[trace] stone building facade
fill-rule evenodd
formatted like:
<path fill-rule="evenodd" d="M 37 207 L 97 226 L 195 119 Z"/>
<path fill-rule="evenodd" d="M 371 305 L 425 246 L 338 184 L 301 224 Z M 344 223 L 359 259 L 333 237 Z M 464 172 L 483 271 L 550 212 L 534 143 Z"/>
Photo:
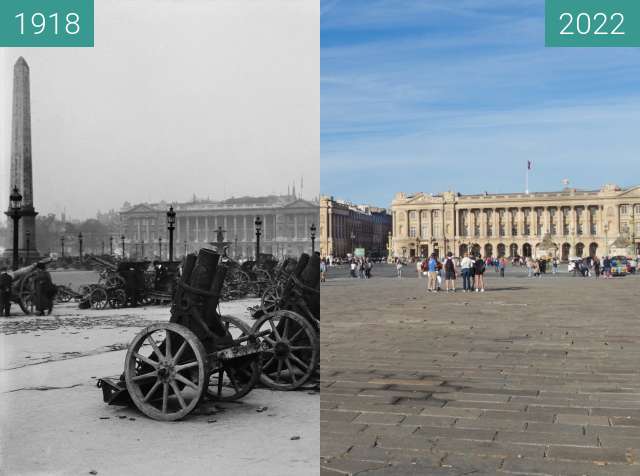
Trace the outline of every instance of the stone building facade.
<path fill-rule="evenodd" d="M 440 256 L 449 251 L 459 256 L 468 250 L 478 251 L 484 256 L 544 256 L 554 255 L 564 260 L 574 256 L 579 257 L 610 254 L 640 254 L 640 186 L 624 188 L 609 184 L 596 191 L 585 191 L 569 188 L 556 192 L 466 195 L 450 192 L 435 194 L 418 193 L 411 195 L 397 193 L 392 203 L 393 225 L 393 254 L 398 257 L 423 256 L 435 252 Z"/>
<path fill-rule="evenodd" d="M 391 216 L 386 209 L 363 205 L 355 205 L 347 202 L 336 200 L 332 197 L 320 197 L 320 206 L 319 249 L 321 256 L 343 257 L 357 248 L 364 248 L 367 255 L 384 256 L 388 253 L 387 246 L 392 226 Z"/>
<path fill-rule="evenodd" d="M 125 251 L 127 255 L 138 258 L 154 258 L 158 256 L 162 245 L 163 260 L 168 258 L 168 237 L 166 213 L 171 204 L 176 212 L 176 229 L 174 233 L 174 256 L 181 257 L 186 252 L 193 252 L 203 247 L 211 247 L 210 243 L 218 240 L 218 230 L 222 227 L 222 237 L 228 244 L 228 255 L 245 259 L 255 257 L 256 232 L 254 223 L 257 216 L 261 216 L 262 224 L 260 253 L 270 253 L 278 257 L 288 256 L 297 257 L 303 252 L 311 252 L 310 226 L 318 223 L 318 201 L 308 201 L 291 195 L 251 197 L 234 198 L 222 201 L 196 200 L 186 203 L 174 203 L 138 204 L 120 212 L 125 240 Z"/>

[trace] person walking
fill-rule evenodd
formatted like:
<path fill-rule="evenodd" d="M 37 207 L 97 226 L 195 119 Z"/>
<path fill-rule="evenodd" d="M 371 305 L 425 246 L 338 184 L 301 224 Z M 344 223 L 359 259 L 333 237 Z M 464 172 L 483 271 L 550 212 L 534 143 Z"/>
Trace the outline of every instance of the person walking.
<path fill-rule="evenodd" d="M 602 263 L 604 278 L 607 279 L 611 278 L 611 261 L 609 257 L 610 256 L 605 256 L 602 262 Z"/>
<path fill-rule="evenodd" d="M 403 265 L 400 259 L 397 259 L 396 264 L 397 279 L 402 279 L 402 269 Z"/>
<path fill-rule="evenodd" d="M 45 315 L 45 311 L 49 315 L 51 314 L 53 306 L 53 298 L 55 295 L 56 289 L 52 281 L 51 275 L 46 269 L 44 263 L 38 263 L 34 279 L 35 297 L 35 306 L 36 310 L 41 316 Z"/>
<path fill-rule="evenodd" d="M 599 258 L 595 257 L 593 259 L 593 267 L 596 280 L 597 279 L 599 279 L 601 270 Z"/>
<path fill-rule="evenodd" d="M 474 266 L 474 270 L 475 292 L 485 292 L 484 282 L 485 262 L 478 253 L 478 255 L 475 260 Z"/>
<path fill-rule="evenodd" d="M 456 269 L 452 254 L 453 253 L 449 251 L 443 265 L 445 274 L 445 291 L 448 292 L 450 291 L 455 292 Z"/>
<path fill-rule="evenodd" d="M 320 282 L 326 282 L 326 278 L 327 264 L 325 259 L 323 258 L 320 262 Z"/>
<path fill-rule="evenodd" d="M 461 273 L 463 281 L 463 292 L 468 292 L 472 291 L 473 278 L 472 277 L 472 269 L 474 265 L 473 260 L 469 256 L 466 252 L 460 264 Z"/>
<path fill-rule="evenodd" d="M 505 276 L 505 269 L 507 262 L 505 258 L 503 256 L 502 258 L 498 258 L 498 266 L 500 274 L 500 277 L 504 278 Z"/>
<path fill-rule="evenodd" d="M 533 275 L 533 268 L 534 264 L 532 259 L 529 257 L 527 257 L 526 260 L 526 265 L 528 278 L 531 278 Z"/>
<path fill-rule="evenodd" d="M 350 263 L 350 271 L 352 279 L 357 277 L 356 272 L 357 265 L 354 259 L 352 259 Z"/>
<path fill-rule="evenodd" d="M 419 259 L 416 262 L 416 267 L 417 275 L 419 279 L 423 276 L 422 275 L 423 260 Z"/>
<path fill-rule="evenodd" d="M 558 267 L 559 263 L 557 257 L 554 257 L 552 260 L 552 273 L 553 275 L 557 275 L 558 273 Z"/>
<path fill-rule="evenodd" d="M 435 253 L 433 253 L 430 258 L 428 262 L 428 291 L 433 292 L 437 292 L 438 290 L 437 275 L 438 277 L 438 262 Z"/>

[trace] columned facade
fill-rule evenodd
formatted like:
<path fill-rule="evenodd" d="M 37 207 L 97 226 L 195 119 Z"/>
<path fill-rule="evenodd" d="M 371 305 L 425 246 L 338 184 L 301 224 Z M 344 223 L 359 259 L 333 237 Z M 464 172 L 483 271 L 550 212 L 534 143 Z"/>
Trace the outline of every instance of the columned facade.
<path fill-rule="evenodd" d="M 380 257 L 388 255 L 388 239 L 391 232 L 392 222 L 391 217 L 386 209 L 362 205 L 357 205 L 327 197 L 321 197 L 320 204 L 319 249 L 322 257 L 343 257 L 354 252 L 355 248 L 363 248 L 368 256 Z"/>
<path fill-rule="evenodd" d="M 458 257 L 469 250 L 496 257 L 530 256 L 534 257 L 555 255 L 564 260 L 574 257 L 598 256 L 619 254 L 634 255 L 640 253 L 640 186 L 625 189 L 609 184 L 596 191 L 581 191 L 569 188 L 558 192 L 539 193 L 463 195 L 452 192 L 437 194 L 420 193 L 412 195 L 397 193 L 392 203 L 393 229 L 393 252 L 396 257 L 424 256 L 434 252 L 441 256 L 450 251 Z"/>
<path fill-rule="evenodd" d="M 262 226 L 260 251 L 280 258 L 284 256 L 298 257 L 302 252 L 311 253 L 311 243 L 309 227 L 318 221 L 318 203 L 299 199 L 293 196 L 269 196 L 265 197 L 246 197 L 216 202 L 207 200 L 171 204 L 176 212 L 176 229 L 174 233 L 175 257 L 181 257 L 186 252 L 194 252 L 204 247 L 212 247 L 210 243 L 218 241 L 218 230 L 222 230 L 222 240 L 228 243 L 227 255 L 241 259 L 254 258 L 256 241 L 255 218 L 260 215 Z M 166 260 L 168 242 L 166 214 L 170 204 L 161 203 L 157 204 L 139 204 L 121 212 L 127 253 L 132 258 L 158 258 L 161 243 Z"/>

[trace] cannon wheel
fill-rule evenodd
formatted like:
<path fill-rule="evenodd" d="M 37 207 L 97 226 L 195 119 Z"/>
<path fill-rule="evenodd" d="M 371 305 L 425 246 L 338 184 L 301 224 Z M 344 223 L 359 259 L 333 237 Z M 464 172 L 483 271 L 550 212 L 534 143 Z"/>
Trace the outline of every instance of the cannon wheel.
<path fill-rule="evenodd" d="M 218 401 L 234 401 L 243 397 L 253 389 L 259 380 L 260 372 L 260 360 L 257 355 L 247 359 L 238 359 L 238 362 L 224 362 L 218 367 L 213 370 L 209 377 L 209 384 L 206 391 L 209 398 Z M 232 316 L 221 316 L 221 320 L 224 326 L 234 339 L 234 340 L 247 335 L 251 334 L 251 327 L 241 320 Z"/>
<path fill-rule="evenodd" d="M 100 286 L 93 289 L 89 297 L 91 308 L 98 310 L 101 310 L 105 308 L 109 302 L 108 297 L 107 290 Z"/>
<path fill-rule="evenodd" d="M 264 355 L 260 379 L 263 384 L 271 388 L 282 390 L 293 390 L 304 384 L 316 370 L 319 360 L 319 343 L 318 334 L 312 325 L 305 318 L 294 312 L 286 310 L 279 310 L 261 317 L 252 327 L 253 334 L 267 330 L 271 330 L 270 334 L 263 337 Z"/>
<path fill-rule="evenodd" d="M 245 296 L 249 291 L 250 279 L 248 274 L 238 268 L 232 268 L 228 273 L 224 283 L 225 290 L 223 292 L 231 299 L 236 299 Z"/>
<path fill-rule="evenodd" d="M 19 305 L 24 314 L 29 315 L 34 314 L 35 310 L 35 273 L 30 273 L 24 277 L 20 283 L 19 296 Z"/>
<path fill-rule="evenodd" d="M 127 300 L 125 291 L 122 289 L 114 289 L 109 292 L 109 296 L 108 303 L 110 307 L 115 309 L 120 308 L 126 306 L 126 302 Z"/>
<path fill-rule="evenodd" d="M 261 298 L 261 308 L 263 312 L 268 313 L 276 311 L 278 308 L 279 303 L 282 296 L 282 285 L 279 283 L 275 283 L 266 288 Z"/>
<path fill-rule="evenodd" d="M 156 420 L 171 421 L 181 419 L 192 411 L 202 398 L 206 383 L 206 369 L 207 355 L 201 342 L 194 333 L 184 326 L 173 323 L 159 323 L 146 328 L 136 336 L 129 347 L 125 360 L 125 381 L 127 389 L 135 405 L 142 413 Z"/>

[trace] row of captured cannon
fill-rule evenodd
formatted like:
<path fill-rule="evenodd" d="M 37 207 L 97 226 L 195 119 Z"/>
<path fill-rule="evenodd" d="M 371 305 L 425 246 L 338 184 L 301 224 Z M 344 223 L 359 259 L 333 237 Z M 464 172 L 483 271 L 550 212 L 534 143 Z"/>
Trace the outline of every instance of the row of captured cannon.
<path fill-rule="evenodd" d="M 191 412 L 205 399 L 216 401 L 233 401 L 242 398 L 258 384 L 281 390 L 291 390 L 317 383 L 319 367 L 320 321 L 320 259 L 318 255 L 302 254 L 298 260 L 288 259 L 271 268 L 253 265 L 251 271 L 265 271 L 262 282 L 249 292 L 261 294 L 261 303 L 250 310 L 255 320 L 252 324 L 236 316 L 221 315 L 218 303 L 233 296 L 239 281 L 233 274 L 243 269 L 209 249 L 201 249 L 197 255 L 191 254 L 185 258 L 174 289 L 161 291 L 157 286 L 155 292 L 169 292 L 171 304 L 169 321 L 150 325 L 137 334 L 131 343 L 125 356 L 124 371 L 119 377 L 98 379 L 105 403 L 116 405 L 134 405 L 144 414 L 154 419 L 168 421 L 181 419 Z M 164 280 L 161 271 L 155 279 Z"/>
<path fill-rule="evenodd" d="M 171 303 L 180 275 L 181 262 L 131 262 L 123 261 L 116 263 L 97 257 L 90 257 L 99 274 L 99 281 L 93 284 L 83 285 L 75 292 L 70 286 L 58 286 L 56 297 L 58 303 L 73 301 L 79 302 L 79 308 L 100 310 L 107 308 L 135 307 L 141 305 L 162 304 Z M 227 271 L 220 298 L 225 301 L 250 297 L 264 297 L 264 305 L 271 306 L 274 300 L 278 298 L 284 283 L 295 268 L 297 259 L 289 258 L 279 261 L 266 254 L 258 261 L 248 261 L 241 264 L 225 256 L 221 257 Z M 28 280 L 24 283 L 28 286 Z"/>

